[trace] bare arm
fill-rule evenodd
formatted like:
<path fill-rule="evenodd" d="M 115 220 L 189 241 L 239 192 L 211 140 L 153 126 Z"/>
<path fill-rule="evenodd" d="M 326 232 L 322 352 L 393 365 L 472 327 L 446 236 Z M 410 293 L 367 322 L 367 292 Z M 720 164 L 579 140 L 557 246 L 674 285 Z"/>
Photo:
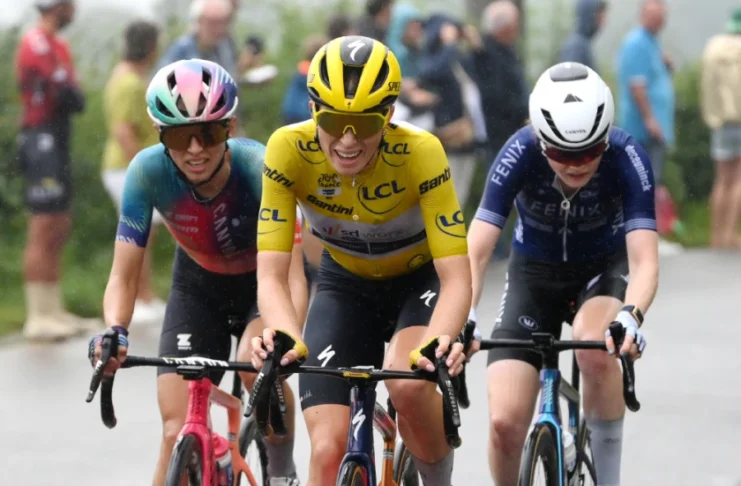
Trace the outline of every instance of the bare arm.
<path fill-rule="evenodd" d="M 289 279 L 289 274 L 292 257 L 292 253 L 273 251 L 260 251 L 257 258 L 258 306 L 266 327 L 284 331 L 298 338 L 302 335 L 302 328 L 292 301 Z"/>
<path fill-rule="evenodd" d="M 290 294 L 297 317 L 297 322 L 303 327 L 307 315 L 308 299 L 308 290 L 306 276 L 304 270 L 303 252 L 301 243 L 294 244 L 289 271 L 289 280 Z"/>
<path fill-rule="evenodd" d="M 659 264 L 658 255 L 658 236 L 655 231 L 647 230 L 637 230 L 629 232 L 626 236 L 626 240 L 628 256 L 630 279 L 626 292 L 625 305 L 635 305 L 644 315 L 652 303 L 658 287 Z"/>
<path fill-rule="evenodd" d="M 129 122 L 123 121 L 118 121 L 113 128 L 113 134 L 116 140 L 122 148 L 125 159 L 128 161 L 132 160 L 141 149 L 134 127 Z"/>
<path fill-rule="evenodd" d="M 644 121 L 654 118 L 649 101 L 645 83 L 635 81 L 630 84 L 631 93 L 642 116 Z"/>
<path fill-rule="evenodd" d="M 431 318 L 425 341 L 435 336 L 446 335 L 454 339 L 458 336 L 465 323 L 471 299 L 471 277 L 469 260 L 467 255 L 456 255 L 433 260 L 440 282 L 440 294 Z"/>
<path fill-rule="evenodd" d="M 127 242 L 117 241 L 114 248 L 114 257 L 111 271 L 104 295 L 104 319 L 108 327 L 119 325 L 128 328 L 134 309 L 138 288 L 138 281 L 145 252 L 145 248 Z"/>
<path fill-rule="evenodd" d="M 481 297 L 486 270 L 492 254 L 497 243 L 502 233 L 502 229 L 497 226 L 488 223 L 478 219 L 474 219 L 470 226 L 469 231 L 467 236 L 472 278 L 472 296 L 471 307 L 475 309 L 478 305 Z"/>

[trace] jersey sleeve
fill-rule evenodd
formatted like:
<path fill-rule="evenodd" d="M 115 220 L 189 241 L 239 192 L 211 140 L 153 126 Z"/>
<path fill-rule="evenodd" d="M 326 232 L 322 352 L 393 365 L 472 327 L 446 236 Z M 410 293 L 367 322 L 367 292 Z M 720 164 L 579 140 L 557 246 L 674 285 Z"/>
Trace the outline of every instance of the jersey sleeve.
<path fill-rule="evenodd" d="M 450 256 L 467 254 L 466 228 L 464 219 L 454 187 L 449 166 L 445 152 L 439 140 L 433 136 L 425 138 L 414 150 L 414 162 L 410 163 L 409 172 L 410 183 L 417 187 L 420 205 L 430 250 L 433 260 Z"/>
<path fill-rule="evenodd" d="M 246 179 L 249 185 L 249 193 L 253 196 L 256 203 L 259 204 L 261 200 L 262 188 L 263 187 L 262 176 L 265 158 L 266 147 L 261 143 L 251 139 L 243 138 L 232 138 L 229 142 L 230 149 L 232 152 L 232 160 L 238 160 L 242 169 L 247 175 Z"/>
<path fill-rule="evenodd" d="M 286 139 L 286 135 L 283 129 L 279 129 L 270 138 L 266 147 L 262 178 L 262 195 L 259 213 L 257 242 L 259 251 L 266 251 L 291 252 L 294 244 L 296 212 L 296 198 L 293 187 L 298 175 L 298 167 L 293 163 L 296 148 Z"/>
<path fill-rule="evenodd" d="M 621 58 L 620 67 L 626 80 L 631 83 L 646 83 L 650 74 L 651 65 L 652 65 L 649 53 L 650 49 L 639 38 L 632 38 L 625 43 Z"/>
<path fill-rule="evenodd" d="M 624 229 L 626 233 L 636 230 L 657 230 L 657 226 L 655 214 L 655 194 L 653 173 L 649 159 L 644 149 L 631 138 L 630 138 L 625 147 L 623 157 L 628 160 L 621 160 L 619 166 L 621 182 L 621 190 L 623 205 Z"/>
<path fill-rule="evenodd" d="M 528 148 L 528 142 L 521 137 L 518 132 L 507 141 L 498 154 L 488 173 L 484 194 L 474 218 L 501 228 L 504 227 L 511 211 L 514 199 L 523 186 L 527 169 L 526 165 L 532 148 Z"/>
<path fill-rule="evenodd" d="M 140 247 L 146 247 L 149 236 L 154 205 L 150 183 L 147 179 L 146 168 L 141 151 L 132 161 L 127 170 L 122 197 L 122 205 L 117 232 L 116 240 L 135 244 Z"/>

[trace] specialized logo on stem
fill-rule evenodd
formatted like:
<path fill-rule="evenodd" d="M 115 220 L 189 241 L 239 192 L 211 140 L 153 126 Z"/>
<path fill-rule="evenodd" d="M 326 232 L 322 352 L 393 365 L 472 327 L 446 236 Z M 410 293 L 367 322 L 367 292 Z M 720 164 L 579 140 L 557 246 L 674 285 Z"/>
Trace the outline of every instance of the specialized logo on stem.
<path fill-rule="evenodd" d="M 282 173 L 265 165 L 263 171 L 264 175 L 270 179 L 284 186 L 285 187 L 289 188 L 295 183 L 289 179 Z"/>
<path fill-rule="evenodd" d="M 449 167 L 444 170 L 443 173 L 434 178 L 427 180 L 423 182 L 419 185 L 419 192 L 421 196 L 428 192 L 442 185 L 447 182 L 451 179 L 451 172 Z"/>
<path fill-rule="evenodd" d="M 358 188 L 358 196 L 364 208 L 375 214 L 382 215 L 394 210 L 394 209 L 404 202 L 404 198 L 391 198 L 407 190 L 405 187 L 400 187 L 397 181 L 392 181 L 380 184 L 372 188 L 362 185 Z"/>
<path fill-rule="evenodd" d="M 339 174 L 324 174 L 321 174 L 317 182 L 318 186 L 317 192 L 319 196 L 328 197 L 332 197 L 341 194 L 341 182 Z"/>
<path fill-rule="evenodd" d="M 461 238 L 466 238 L 466 233 L 465 222 L 462 211 L 459 210 L 451 215 L 438 213 L 436 216 L 436 225 L 440 231 L 450 236 Z"/>
<path fill-rule="evenodd" d="M 530 330 L 533 330 L 538 329 L 538 323 L 532 318 L 528 316 L 524 315 L 523 315 L 518 318 L 518 322 L 524 327 Z"/>
<path fill-rule="evenodd" d="M 316 206 L 329 212 L 338 214 L 342 214 L 352 216 L 354 211 L 354 206 L 346 207 L 340 204 L 332 204 L 322 201 L 316 197 L 312 195 L 308 195 L 307 201 Z"/>

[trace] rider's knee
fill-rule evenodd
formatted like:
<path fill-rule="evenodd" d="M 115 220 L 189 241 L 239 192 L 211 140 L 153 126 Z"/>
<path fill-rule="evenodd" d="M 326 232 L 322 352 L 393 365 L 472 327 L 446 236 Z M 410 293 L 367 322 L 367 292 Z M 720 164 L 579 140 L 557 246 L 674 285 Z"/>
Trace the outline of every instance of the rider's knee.
<path fill-rule="evenodd" d="M 508 451 L 520 451 L 524 445 L 529 425 L 529 423 L 522 422 L 516 417 L 512 415 L 504 413 L 494 413 L 489 417 L 490 434 L 492 442 L 497 449 Z"/>
<path fill-rule="evenodd" d="M 183 419 L 177 418 L 171 419 L 165 419 L 163 423 L 163 430 L 162 441 L 167 447 L 171 449 L 174 445 L 183 427 L 184 423 Z"/>
<path fill-rule="evenodd" d="M 389 395 L 395 409 L 402 416 L 414 414 L 418 411 L 421 403 L 425 403 L 423 397 L 430 392 L 434 390 L 434 384 L 421 380 L 393 380 L 386 383 Z"/>
<path fill-rule="evenodd" d="M 314 467 L 318 467 L 323 472 L 322 477 L 331 477 L 332 473 L 336 475 L 341 461 L 346 451 L 345 438 L 330 433 L 317 436 L 311 438 L 311 462 Z"/>
<path fill-rule="evenodd" d="M 576 350 L 576 356 L 580 371 L 586 378 L 603 376 L 610 368 L 610 360 L 613 358 L 605 352 L 600 350 Z"/>

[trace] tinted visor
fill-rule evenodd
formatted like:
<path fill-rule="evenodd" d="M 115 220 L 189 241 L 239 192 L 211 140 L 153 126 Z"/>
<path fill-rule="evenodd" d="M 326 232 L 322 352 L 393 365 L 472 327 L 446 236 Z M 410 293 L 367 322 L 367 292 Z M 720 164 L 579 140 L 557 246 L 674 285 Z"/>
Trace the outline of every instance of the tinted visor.
<path fill-rule="evenodd" d="M 546 157 L 558 163 L 566 165 L 577 166 L 588 164 L 603 154 L 608 149 L 609 143 L 603 141 L 582 150 L 570 151 L 557 148 L 541 142 L 541 149 Z"/>
<path fill-rule="evenodd" d="M 210 122 L 206 123 L 166 127 L 161 130 L 160 135 L 161 142 L 169 149 L 180 151 L 186 151 L 190 145 L 192 138 L 195 138 L 199 145 L 204 148 L 209 148 L 225 142 L 229 137 L 229 133 L 228 124 L 223 122 Z"/>
<path fill-rule="evenodd" d="M 387 113 L 373 112 L 375 113 L 351 114 L 336 112 L 330 110 L 322 109 L 316 113 L 315 118 L 317 125 L 334 138 L 341 138 L 349 128 L 359 139 L 367 139 L 379 134 L 387 123 Z"/>

